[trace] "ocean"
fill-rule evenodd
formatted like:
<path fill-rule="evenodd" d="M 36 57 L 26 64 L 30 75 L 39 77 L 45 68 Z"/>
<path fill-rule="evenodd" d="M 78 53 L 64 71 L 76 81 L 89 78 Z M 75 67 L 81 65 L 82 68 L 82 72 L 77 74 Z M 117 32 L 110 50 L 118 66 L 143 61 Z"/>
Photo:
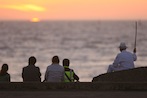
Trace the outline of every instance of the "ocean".
<path fill-rule="evenodd" d="M 107 72 L 108 65 L 113 63 L 113 61 L 119 51 L 118 47 L 121 42 L 126 42 L 128 47 L 128 51 L 132 52 L 134 47 L 135 35 L 136 30 L 135 27 L 135 21 L 109 21 L 91 20 L 93 21 L 87 20 L 89 21 L 43 21 L 35 23 L 27 21 L 0 21 L 0 68 L 3 63 L 7 63 L 9 66 L 9 70 L 8 72 L 11 76 L 11 82 L 22 82 L 22 78 L 21 76 L 23 67 L 28 65 L 28 60 L 30 56 L 35 56 L 37 59 L 36 67 L 37 66 L 40 68 L 42 76 L 41 77 L 44 81 L 44 76 L 47 66 L 51 64 L 51 60 L 54 55 L 58 55 L 60 59 L 60 65 L 62 65 L 62 59 L 66 58 L 70 59 L 70 66 L 75 72 L 79 77 L 81 82 L 91 82 L 92 78 L 99 75 Z M 137 53 L 138 59 L 135 63 L 135 67 L 139 67 L 146 66 L 147 57 L 147 33 L 146 35 L 147 27 L 147 21 L 138 21 L 137 32 Z"/>

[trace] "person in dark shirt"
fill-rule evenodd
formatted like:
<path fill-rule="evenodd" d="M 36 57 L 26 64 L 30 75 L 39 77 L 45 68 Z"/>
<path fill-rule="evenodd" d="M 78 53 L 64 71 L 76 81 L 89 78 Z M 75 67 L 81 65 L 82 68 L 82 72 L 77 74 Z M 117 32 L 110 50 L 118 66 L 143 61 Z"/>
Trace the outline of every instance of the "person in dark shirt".
<path fill-rule="evenodd" d="M 3 64 L 1 68 L 0 75 L 0 82 L 10 82 L 10 74 L 6 71 L 8 71 L 8 65 L 7 64 Z"/>
<path fill-rule="evenodd" d="M 23 68 L 22 74 L 23 82 L 33 82 L 31 81 L 41 82 L 41 77 L 40 68 L 35 66 L 36 61 L 37 61 L 35 57 L 33 56 L 32 55 L 29 59 L 29 63 L 28 61 L 29 65 Z"/>
<path fill-rule="evenodd" d="M 70 60 L 68 59 L 64 59 L 63 62 L 64 69 L 65 73 L 64 78 L 64 82 L 75 82 L 76 79 L 76 82 L 79 82 L 79 77 L 75 74 L 74 70 L 69 68 L 70 62 Z"/>

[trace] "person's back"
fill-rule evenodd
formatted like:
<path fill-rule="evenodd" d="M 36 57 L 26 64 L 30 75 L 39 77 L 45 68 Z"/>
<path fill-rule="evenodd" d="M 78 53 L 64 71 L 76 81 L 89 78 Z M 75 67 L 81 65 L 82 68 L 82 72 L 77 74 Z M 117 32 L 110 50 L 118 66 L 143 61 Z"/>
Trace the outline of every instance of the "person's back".
<path fill-rule="evenodd" d="M 36 62 L 36 58 L 32 56 L 32 57 L 29 58 L 29 65 L 23 68 L 22 75 L 23 81 L 26 82 L 36 81 L 37 82 L 41 82 L 41 75 L 39 67 L 37 67 L 34 65 Z"/>
<path fill-rule="evenodd" d="M 23 70 L 23 76 L 22 74 L 23 80 L 24 82 L 29 81 L 41 81 L 40 75 L 41 77 L 41 75 L 39 67 L 33 66 L 26 66 L 28 67 L 24 67 Z"/>
<path fill-rule="evenodd" d="M 10 75 L 11 74 L 7 73 L 8 69 L 8 65 L 7 64 L 3 64 L 0 72 L 0 82 L 10 82 Z"/>
<path fill-rule="evenodd" d="M 79 81 L 79 77 L 75 74 L 74 70 L 69 68 L 70 62 L 70 60 L 68 59 L 64 59 L 63 61 L 64 71 L 65 69 L 64 78 L 64 82 L 73 82 L 76 81 L 74 80 Z"/>
<path fill-rule="evenodd" d="M 112 72 L 117 71 L 130 69 L 134 68 L 134 61 L 138 60 L 137 59 L 136 52 L 136 48 L 134 49 L 134 53 L 133 53 L 126 51 L 127 46 L 126 45 L 126 44 L 122 42 L 122 44 L 121 42 L 119 48 L 121 53 L 118 54 L 115 59 L 112 65 L 109 65 L 107 72 Z"/>
<path fill-rule="evenodd" d="M 119 58 L 119 63 L 120 61 L 119 65 L 120 63 L 120 70 L 122 70 L 134 68 L 134 59 L 133 54 L 125 50 L 122 51 L 122 52 L 118 54 Z"/>
<path fill-rule="evenodd" d="M 0 82 L 10 82 L 10 73 L 9 75 L 8 73 L 4 75 L 0 75 Z"/>
<path fill-rule="evenodd" d="M 64 70 L 62 66 L 58 64 L 53 64 L 47 67 L 47 74 L 46 72 L 47 76 L 46 77 L 48 82 L 61 82 L 63 80 L 63 76 Z"/>
<path fill-rule="evenodd" d="M 58 56 L 54 56 L 52 59 L 52 63 L 49 67 L 48 65 L 45 75 L 45 80 L 43 81 L 52 82 L 62 82 L 64 78 L 64 68 L 60 65 L 59 64 L 59 60 Z"/>

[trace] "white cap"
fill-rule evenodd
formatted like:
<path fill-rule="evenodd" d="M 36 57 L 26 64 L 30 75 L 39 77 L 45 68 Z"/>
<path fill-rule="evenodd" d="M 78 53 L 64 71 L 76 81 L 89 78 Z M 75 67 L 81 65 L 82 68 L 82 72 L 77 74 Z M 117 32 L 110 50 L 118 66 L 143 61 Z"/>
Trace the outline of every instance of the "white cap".
<path fill-rule="evenodd" d="M 122 49 L 126 49 L 127 47 L 125 43 L 123 42 L 121 42 L 119 48 Z"/>

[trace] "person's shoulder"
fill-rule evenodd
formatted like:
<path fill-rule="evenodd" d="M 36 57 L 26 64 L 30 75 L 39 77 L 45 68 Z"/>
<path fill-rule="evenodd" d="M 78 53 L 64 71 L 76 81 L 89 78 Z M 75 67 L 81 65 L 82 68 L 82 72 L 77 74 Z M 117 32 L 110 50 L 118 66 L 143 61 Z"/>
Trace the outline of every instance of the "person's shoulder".
<path fill-rule="evenodd" d="M 60 65 L 59 66 L 60 68 L 64 70 L 64 67 Z"/>
<path fill-rule="evenodd" d="M 74 73 L 74 70 L 70 68 L 65 68 L 65 71 L 73 71 Z"/>
<path fill-rule="evenodd" d="M 47 69 L 49 68 L 52 68 L 53 67 L 52 63 L 51 65 L 49 65 L 48 64 Z"/>
<path fill-rule="evenodd" d="M 3 76 L 6 77 L 10 77 L 10 75 L 11 74 L 7 73 Z"/>
<path fill-rule="evenodd" d="M 10 76 L 9 72 L 8 74 L 7 72 L 7 76 Z"/>
<path fill-rule="evenodd" d="M 74 71 L 73 69 L 69 68 L 69 70 Z"/>
<path fill-rule="evenodd" d="M 75 73 L 73 69 L 69 69 L 74 73 Z"/>
<path fill-rule="evenodd" d="M 63 66 L 59 64 L 60 67 L 63 68 L 65 68 Z"/>
<path fill-rule="evenodd" d="M 51 64 L 46 67 L 51 67 L 55 65 L 53 64 Z"/>
<path fill-rule="evenodd" d="M 39 70 L 41 69 L 37 66 L 34 67 L 38 70 Z"/>
<path fill-rule="evenodd" d="M 121 52 L 117 54 L 119 55 L 123 55 L 130 52 L 127 52 L 129 51 L 124 50 Z"/>
<path fill-rule="evenodd" d="M 24 68 L 23 66 L 23 69 L 27 69 L 28 67 L 29 66 L 25 66 Z"/>
<path fill-rule="evenodd" d="M 72 69 L 68 68 L 65 68 L 65 71 L 70 71 Z"/>
<path fill-rule="evenodd" d="M 129 51 L 125 51 L 125 53 L 130 54 L 134 54 Z"/>

